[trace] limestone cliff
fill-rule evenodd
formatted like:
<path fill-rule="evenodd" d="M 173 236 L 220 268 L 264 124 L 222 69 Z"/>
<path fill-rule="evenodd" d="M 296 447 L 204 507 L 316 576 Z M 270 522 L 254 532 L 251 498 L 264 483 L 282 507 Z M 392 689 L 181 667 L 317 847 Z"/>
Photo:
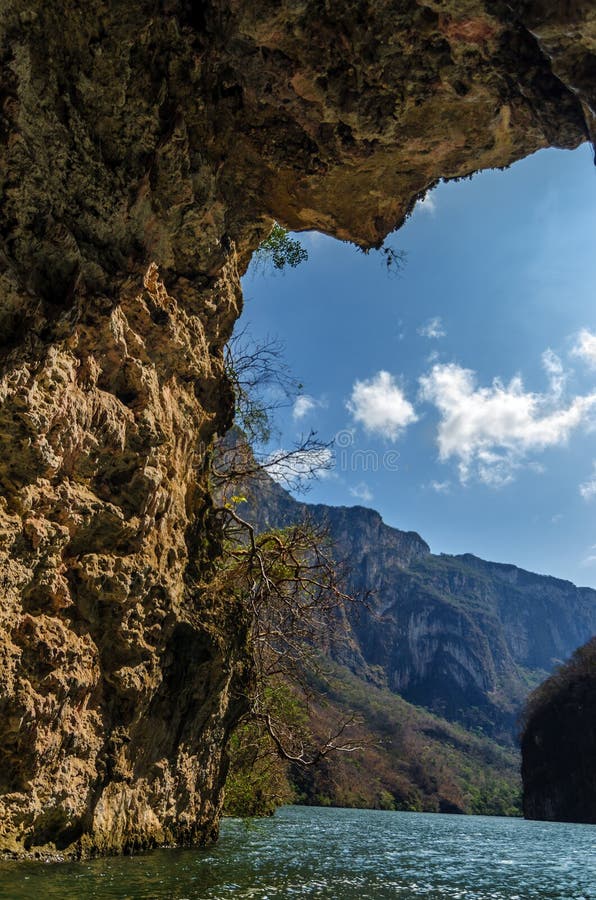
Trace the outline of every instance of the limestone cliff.
<path fill-rule="evenodd" d="M 531 819 L 588 823 L 596 823 L 596 637 L 575 652 L 570 660 L 540 686 L 530 698 L 526 711 L 522 742 L 523 807 L 525 817 Z"/>
<path fill-rule="evenodd" d="M 467 0 L 417 2 L 210 0 L 13 0 L 0 5 L 0 384 L 2 605 L 0 627 L 0 849 L 19 854 L 57 849 L 73 854 L 209 840 L 216 832 L 227 734 L 240 710 L 247 666 L 242 615 L 224 596 L 219 609 L 205 608 L 197 585 L 217 556 L 219 542 L 208 493 L 205 452 L 213 435 L 229 426 L 233 406 L 220 355 L 241 306 L 238 276 L 274 216 L 294 228 L 318 228 L 369 247 L 402 221 L 417 195 L 436 180 L 510 162 L 547 145 L 574 147 L 590 134 L 594 107 L 595 12 L 592 2 L 527 2 L 513 5 Z"/>
<path fill-rule="evenodd" d="M 348 591 L 355 596 L 366 596 L 367 603 L 348 608 L 346 618 L 348 640 L 329 644 L 332 657 L 366 682 L 389 690 L 452 721 L 484 732 L 504 744 L 517 745 L 518 718 L 529 691 L 596 632 L 596 589 L 576 587 L 568 581 L 531 573 L 514 566 L 488 562 L 471 555 L 434 555 L 420 535 L 388 526 L 376 511 L 359 506 L 339 507 L 299 502 L 263 473 L 244 491 L 249 501 L 242 513 L 261 530 L 287 526 L 305 519 L 328 532 L 337 559 L 347 564 Z"/>

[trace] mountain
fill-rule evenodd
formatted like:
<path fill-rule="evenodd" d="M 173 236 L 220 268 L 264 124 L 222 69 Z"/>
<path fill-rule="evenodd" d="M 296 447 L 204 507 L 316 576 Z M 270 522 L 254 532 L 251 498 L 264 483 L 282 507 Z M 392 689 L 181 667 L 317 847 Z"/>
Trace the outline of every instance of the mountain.
<path fill-rule="evenodd" d="M 242 699 L 248 665 L 242 609 L 221 594 L 200 607 L 197 586 L 210 578 L 222 544 L 209 497 L 211 440 L 232 424 L 234 399 L 222 352 L 243 306 L 240 277 L 275 220 L 297 230 L 316 229 L 366 249 L 379 246 L 435 182 L 510 163 L 547 146 L 572 148 L 593 137 L 595 24 L 592 2 L 415 2 L 176 0 L 4 1 L 0 18 L 2 105 L 0 136 L 0 567 L 0 851 L 21 855 L 57 852 L 72 856 L 211 842 L 216 837 L 226 763 L 225 738 L 245 710 Z"/>
<path fill-rule="evenodd" d="M 311 768 L 293 766 L 288 773 L 299 802 L 311 805 L 326 805 L 434 812 L 513 816 L 521 814 L 521 790 L 518 753 L 515 747 L 500 744 L 485 735 L 465 728 L 406 701 L 397 694 L 358 677 L 346 667 L 327 665 L 327 680 L 320 685 L 320 695 L 311 705 L 309 726 L 321 745 L 329 733 L 329 722 L 356 716 L 356 723 L 346 734 L 348 741 L 359 748 L 354 753 L 333 753 Z"/>
<path fill-rule="evenodd" d="M 575 652 L 571 660 L 561 667 L 531 695 L 525 715 L 521 746 L 522 752 L 523 800 L 524 815 L 531 819 L 596 823 L 596 637 Z"/>
<path fill-rule="evenodd" d="M 466 728 L 479 730 L 503 744 L 516 744 L 518 715 L 527 696 L 553 669 L 596 633 L 596 590 L 579 588 L 567 581 L 528 572 L 513 565 L 488 562 L 469 554 L 455 556 L 432 554 L 427 543 L 416 533 L 387 526 L 376 511 L 359 506 L 337 507 L 299 502 L 266 475 L 261 475 L 249 491 L 242 515 L 253 522 L 258 530 L 286 526 L 306 518 L 316 526 L 326 528 L 337 558 L 349 563 L 348 588 L 351 593 L 371 592 L 366 603 L 347 611 L 349 640 L 330 648 L 337 662 L 368 683 L 391 692 Z"/>

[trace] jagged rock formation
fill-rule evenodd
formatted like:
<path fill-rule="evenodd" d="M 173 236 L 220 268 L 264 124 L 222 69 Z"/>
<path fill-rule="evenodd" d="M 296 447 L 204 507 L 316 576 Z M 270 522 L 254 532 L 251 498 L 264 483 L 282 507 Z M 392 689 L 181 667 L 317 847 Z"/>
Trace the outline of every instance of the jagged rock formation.
<path fill-rule="evenodd" d="M 238 653 L 243 641 L 241 612 L 222 601 L 220 609 L 204 609 L 196 586 L 198 566 L 205 573 L 218 550 L 217 533 L 210 533 L 201 441 L 208 441 L 213 427 L 203 397 L 212 390 L 211 419 L 217 415 L 217 370 L 212 367 L 200 318 L 186 314 L 168 294 L 151 265 L 139 291 L 134 283 L 124 286 L 117 304 L 100 297 L 78 302 L 54 327 L 52 346 L 39 356 L 19 353 L 2 386 L 2 572 L 2 713 L 0 725 L 3 849 L 17 851 L 52 844 L 58 851 L 75 844 L 80 852 L 130 848 L 155 842 L 194 842 L 212 828 L 219 801 L 214 791 L 196 791 L 197 779 L 208 785 L 218 784 L 221 750 L 234 719 L 245 662 Z"/>
<path fill-rule="evenodd" d="M 0 9 L 1 116 L 0 121 L 0 329 L 2 602 L 0 696 L 0 849 L 20 853 L 59 847 L 66 853 L 121 851 L 127 847 L 208 840 L 217 830 L 225 737 L 240 709 L 245 662 L 241 616 L 222 599 L 221 610 L 203 609 L 197 583 L 217 554 L 218 536 L 210 511 L 204 453 L 213 434 L 228 427 L 233 406 L 220 355 L 241 305 L 238 276 L 274 216 L 294 228 L 318 228 L 368 247 L 399 223 L 417 195 L 437 179 L 506 164 L 547 145 L 574 147 L 591 133 L 594 96 L 595 11 L 591 2 L 498 4 L 469 0 L 390 3 L 361 0 L 238 3 L 234 0 L 195 3 L 190 0 L 15 0 Z"/>
<path fill-rule="evenodd" d="M 526 818 L 532 819 L 596 824 L 596 637 L 575 652 L 571 659 L 539 687 L 530 698 L 526 711 L 522 742 L 523 809 Z"/>
<path fill-rule="evenodd" d="M 330 645 L 330 651 L 338 662 L 350 668 L 356 675 L 466 727 L 480 728 L 491 737 L 508 744 L 517 744 L 518 717 L 529 690 L 596 632 L 596 590 L 576 587 L 569 582 L 524 571 L 515 566 L 487 562 L 469 554 L 460 556 L 434 555 L 420 535 L 387 526 L 376 511 L 361 507 L 336 507 L 298 502 L 285 490 L 263 473 L 247 491 L 249 502 L 242 513 L 261 529 L 288 526 L 305 518 L 328 532 L 338 560 L 348 563 L 348 590 L 356 596 L 370 592 L 365 606 L 348 609 L 349 640 Z"/>

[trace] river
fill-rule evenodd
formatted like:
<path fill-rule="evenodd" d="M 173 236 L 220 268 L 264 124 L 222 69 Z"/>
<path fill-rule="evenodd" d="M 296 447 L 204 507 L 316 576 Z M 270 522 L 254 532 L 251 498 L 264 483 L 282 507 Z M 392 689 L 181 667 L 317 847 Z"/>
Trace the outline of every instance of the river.
<path fill-rule="evenodd" d="M 0 897 L 12 900 L 87 900 L 93 898 L 127 900 L 200 900 L 298 898 L 328 898 L 332 900 L 383 900 L 387 898 L 411 898 L 468 900 L 596 900 L 596 826 L 528 822 L 513 819 L 352 810 L 286 807 L 271 818 L 246 824 L 239 820 L 224 820 L 218 845 L 208 850 L 163 850 L 130 858 L 112 858 L 80 863 L 41 864 L 0 862 Z"/>

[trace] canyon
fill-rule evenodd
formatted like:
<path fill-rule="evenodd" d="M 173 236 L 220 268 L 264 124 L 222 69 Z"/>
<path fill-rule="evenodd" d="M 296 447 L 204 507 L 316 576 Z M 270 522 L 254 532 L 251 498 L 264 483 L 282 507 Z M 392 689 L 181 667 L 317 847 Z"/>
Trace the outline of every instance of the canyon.
<path fill-rule="evenodd" d="M 532 573 L 512 565 L 485 561 L 471 554 L 453 555 L 432 553 L 427 543 L 417 533 L 388 526 L 375 510 L 361 506 L 340 507 L 300 502 L 263 471 L 244 492 L 247 502 L 240 505 L 243 516 L 261 532 L 305 522 L 328 539 L 348 592 L 357 602 L 346 606 L 336 643 L 331 639 L 327 651 L 335 662 L 369 684 L 387 690 L 447 720 L 481 732 L 505 746 L 517 747 L 521 713 L 530 692 L 596 633 L 596 590 L 559 579 Z"/>
<path fill-rule="evenodd" d="M 243 307 L 239 278 L 274 219 L 295 230 L 316 229 L 367 248 L 379 245 L 436 181 L 508 164 L 545 146 L 571 148 L 595 136 L 596 10 L 591 2 L 533 0 L 512 6 L 471 0 L 390 3 L 359 0 L 239 3 L 235 0 L 88 0 L 16 0 L 0 9 L 0 180 L 2 199 L 0 226 L 0 569 L 4 596 L 0 613 L 0 852 L 17 856 L 80 856 L 211 842 L 216 836 L 226 774 L 226 740 L 245 708 L 252 667 L 246 646 L 247 614 L 232 597 L 206 598 L 202 588 L 221 552 L 221 534 L 209 490 L 209 447 L 232 424 L 234 399 L 223 365 L 223 348 Z"/>
<path fill-rule="evenodd" d="M 542 684 L 532 696 L 524 715 L 524 725 L 521 739 L 523 780 L 524 784 L 523 809 L 526 819 L 596 824 L 596 781 L 594 769 L 594 757 L 596 749 L 596 638 L 592 637 L 586 644 L 576 650 L 572 657 Z"/>

